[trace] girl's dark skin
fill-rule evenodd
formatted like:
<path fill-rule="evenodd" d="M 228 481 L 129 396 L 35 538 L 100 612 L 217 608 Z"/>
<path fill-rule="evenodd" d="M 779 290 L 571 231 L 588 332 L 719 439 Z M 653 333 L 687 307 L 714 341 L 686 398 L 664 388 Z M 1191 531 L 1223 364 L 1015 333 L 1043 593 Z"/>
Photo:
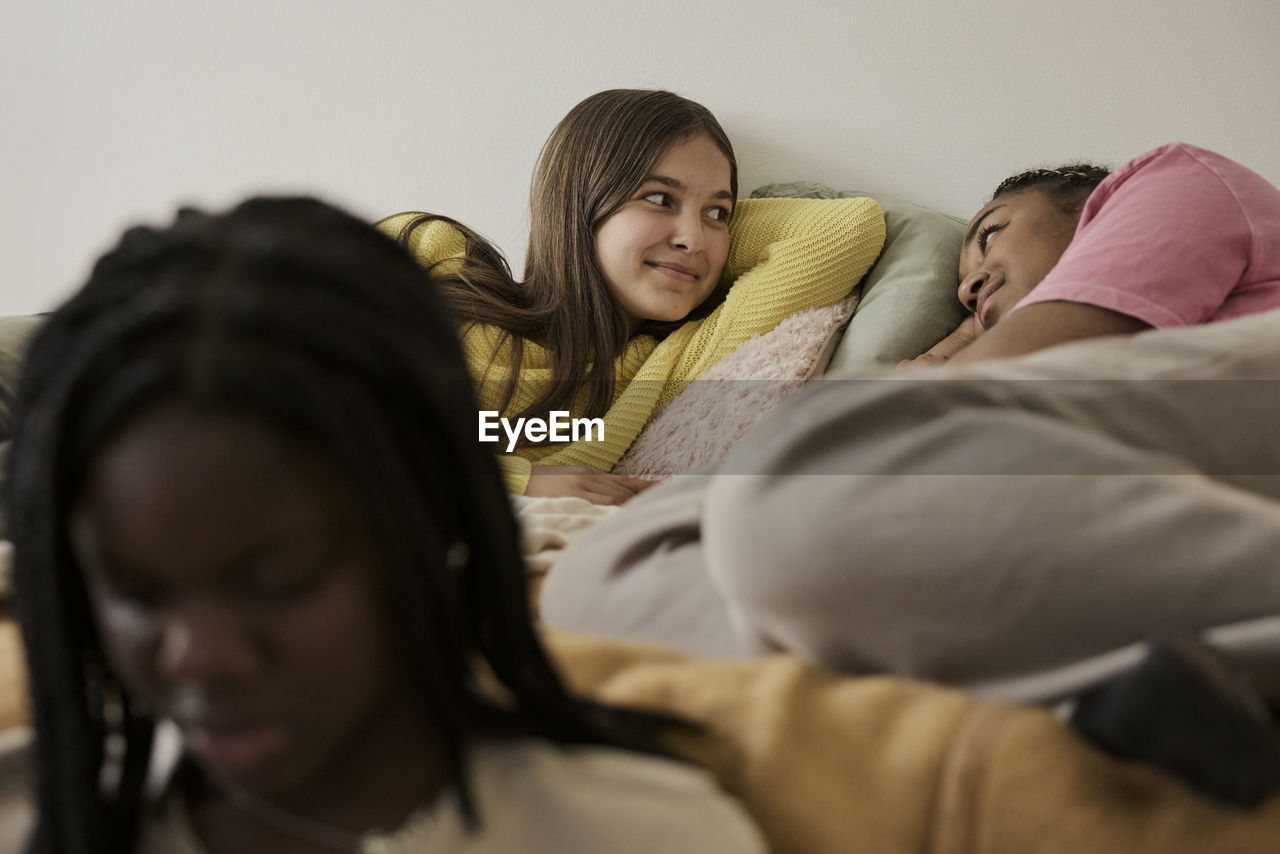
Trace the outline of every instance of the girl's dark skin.
<path fill-rule="evenodd" d="M 405 688 L 385 616 L 383 574 L 359 505 L 330 465 L 249 416 L 196 413 L 180 405 L 166 405 L 137 419 L 97 455 L 70 519 L 72 545 L 87 576 L 91 602 L 110 659 L 129 690 L 156 713 L 177 722 L 191 755 L 209 784 L 189 793 L 196 831 L 210 852 L 283 852 L 313 850 L 228 801 L 225 786 L 244 790 L 292 814 L 356 835 L 373 828 L 394 829 L 434 799 L 444 783 L 436 734 L 423 723 L 430 718 Z"/>
<path fill-rule="evenodd" d="M 1081 303 L 1058 301 L 1034 304 L 1010 314 L 1010 310 L 1049 274 L 1071 242 L 1081 212 L 1066 213 L 1042 191 L 1033 187 L 1000 195 L 974 215 L 967 228 L 958 269 L 958 297 L 972 313 L 955 331 L 918 358 L 904 364 L 967 363 L 1021 355 L 1066 342 L 1110 335 L 1132 334 L 1151 328 L 1144 321 L 1107 309 Z"/>

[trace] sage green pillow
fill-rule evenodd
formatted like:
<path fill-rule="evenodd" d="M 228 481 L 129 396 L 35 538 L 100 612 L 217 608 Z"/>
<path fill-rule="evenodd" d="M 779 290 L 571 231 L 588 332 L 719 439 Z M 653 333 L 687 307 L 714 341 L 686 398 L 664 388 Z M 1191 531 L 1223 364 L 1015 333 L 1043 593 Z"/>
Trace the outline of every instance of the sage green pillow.
<path fill-rule="evenodd" d="M 858 191 L 836 191 L 814 182 L 791 182 L 766 185 L 752 192 L 751 197 L 837 198 L 869 196 L 880 204 L 885 214 L 886 241 L 879 257 L 861 283 L 861 299 L 827 367 L 827 373 L 896 365 L 900 360 L 914 358 L 942 339 L 964 319 L 966 312 L 956 296 L 959 255 L 966 221 L 901 199 Z"/>

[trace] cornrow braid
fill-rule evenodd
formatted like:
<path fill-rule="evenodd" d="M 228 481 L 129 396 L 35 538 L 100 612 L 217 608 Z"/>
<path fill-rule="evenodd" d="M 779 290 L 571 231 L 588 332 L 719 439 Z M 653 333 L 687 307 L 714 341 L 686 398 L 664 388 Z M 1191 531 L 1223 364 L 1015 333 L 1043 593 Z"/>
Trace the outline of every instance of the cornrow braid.
<path fill-rule="evenodd" d="M 331 461 L 363 506 L 386 576 L 388 624 L 412 681 L 447 751 L 445 770 L 472 822 L 478 819 L 466 779 L 465 746 L 476 733 L 539 736 L 562 742 L 590 742 L 657 753 L 670 719 L 580 701 L 566 693 L 533 629 L 516 527 L 494 459 L 475 439 L 475 401 L 453 322 L 432 280 L 403 249 L 364 223 L 313 199 L 251 199 L 221 216 L 183 210 L 168 229 L 134 228 L 95 267 L 87 284 L 49 318 L 30 345 L 16 397 L 16 431 L 8 460 L 16 600 L 29 665 L 35 739 L 37 825 L 29 849 L 40 854 L 101 854 L 132 851 L 137 836 L 155 721 L 133 705 L 106 658 L 65 528 L 88 468 L 105 443 L 152 407 L 175 400 L 207 411 L 251 413 Z M 482 688 L 473 663 L 482 660 L 507 694 L 499 700 Z"/>
<path fill-rule="evenodd" d="M 1077 215 L 1090 194 L 1110 173 L 1110 168 L 1088 163 L 1075 163 L 1052 168 L 1040 168 L 1028 170 L 1006 178 L 998 185 L 992 195 L 992 200 L 1008 194 L 1034 188 L 1044 193 L 1066 214 Z"/>

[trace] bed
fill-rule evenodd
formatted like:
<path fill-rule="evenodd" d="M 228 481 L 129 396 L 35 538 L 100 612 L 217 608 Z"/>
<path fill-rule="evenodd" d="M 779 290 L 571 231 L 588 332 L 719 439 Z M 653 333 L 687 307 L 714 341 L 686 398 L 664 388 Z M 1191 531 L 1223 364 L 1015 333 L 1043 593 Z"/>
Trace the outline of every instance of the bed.
<path fill-rule="evenodd" d="M 1112 759 L 1079 740 L 1046 708 L 1019 703 L 1016 690 L 975 691 L 973 684 L 899 666 L 895 676 L 841 674 L 762 646 L 750 655 L 718 648 L 715 630 L 679 650 L 619 631 L 615 613 L 599 612 L 613 637 L 557 630 L 547 619 L 547 643 L 572 686 L 599 699 L 674 712 L 705 724 L 705 732 L 674 743 L 675 749 L 715 770 L 724 786 L 747 803 L 778 854 L 823 854 L 855 850 L 982 854 L 1079 851 L 1272 852 L 1280 835 L 1280 798 L 1247 810 L 1223 806 L 1197 796 L 1154 770 Z M 964 222 L 906 201 L 876 195 L 886 215 L 886 245 L 871 271 L 841 304 L 802 313 L 733 353 L 702 382 L 685 391 L 650 423 L 616 470 L 698 486 L 707 467 L 723 463 L 764 432 L 820 421 L 816 407 L 844 383 L 885 376 L 899 360 L 916 356 L 946 334 L 964 315 L 954 292 L 954 273 Z M 1158 368 L 1171 380 L 1190 364 L 1217 364 L 1229 379 L 1267 382 L 1280 378 L 1279 315 L 1244 324 L 1225 348 L 1220 336 L 1155 334 L 1128 347 L 1151 352 L 1150 362 L 1134 362 L 1135 377 Z M 576 499 L 533 499 L 515 498 L 529 564 L 532 597 L 566 565 L 561 561 L 607 525 L 626 525 L 627 508 L 604 508 Z M 11 621 L 0 621 L 0 728 L 26 721 L 20 643 Z M 1080 346 L 1073 358 L 1034 358 L 997 379 L 1077 380 L 1118 357 L 1113 349 Z M 23 343 L 39 319 L 10 318 L 0 323 L 0 380 L 10 383 Z M 757 195 L 829 197 L 856 195 L 805 182 L 761 187 Z M 1226 473 L 1259 479 L 1264 491 L 1280 483 L 1280 468 L 1270 456 L 1251 472 Z M 1258 429 L 1225 412 L 1224 424 L 1238 424 L 1248 441 L 1259 441 Z M 685 624 L 696 625 L 704 603 L 690 599 Z M 1271 608 L 1266 598 L 1255 596 L 1258 615 Z M 670 612 L 665 601 L 656 601 L 654 612 Z M 1106 666 L 1124 666 L 1123 655 Z M 940 683 L 961 682 L 969 691 Z"/>
<path fill-rule="evenodd" d="M 825 437 L 892 422 L 904 456 L 915 457 L 940 438 L 921 431 L 947 405 L 907 426 L 903 400 L 921 401 L 891 369 L 931 345 L 962 319 L 953 277 L 964 223 L 906 202 L 879 198 L 886 212 L 887 244 L 850 305 L 811 310 L 740 348 L 651 421 L 616 471 L 673 481 L 620 511 L 562 504 L 545 516 L 539 499 L 517 499 L 534 572 L 573 592 L 543 618 L 594 638 L 552 640 L 574 682 L 608 700 L 652 705 L 706 721 L 712 729 L 711 765 L 749 803 L 779 851 L 844 851 L 855 838 L 869 850 L 988 851 L 1077 851 L 1087 846 L 1129 851 L 1263 851 L 1275 848 L 1276 800 L 1249 811 L 1215 805 L 1151 770 L 1111 759 L 1079 740 L 1043 705 L 1130 667 L 1143 655 L 1142 638 L 1105 623 L 1059 657 L 1034 657 L 1060 640 L 1043 611 L 1001 600 L 988 632 L 968 638 L 952 623 L 901 614 L 898 631 L 869 637 L 840 664 L 846 673 L 889 672 L 922 680 L 837 676 L 776 649 L 803 649 L 806 659 L 829 657 L 831 635 L 783 637 L 798 621 L 754 613 L 757 644 L 743 643 L 716 587 L 733 582 L 694 575 L 708 560 L 680 558 L 700 541 L 708 493 L 740 523 L 721 538 L 722 564 L 771 559 L 781 580 L 759 597 L 779 601 L 795 593 L 794 554 L 831 572 L 853 557 L 829 544 L 856 542 L 838 528 L 891 529 L 919 496 L 908 490 L 875 506 L 830 484 L 875 474 L 855 462 L 809 451 Z M 1162 433 L 1154 470 L 1126 479 L 1126 494 L 1106 496 L 1097 477 L 1079 491 L 1080 517 L 1088 519 L 1092 500 L 1126 507 L 1109 525 L 1131 543 L 1121 562 L 1175 574 L 1194 564 L 1238 568 L 1193 592 L 1183 620 L 1225 646 L 1252 652 L 1280 647 L 1280 591 L 1266 566 L 1280 550 L 1280 453 L 1269 427 L 1280 415 L 1280 312 L 1232 323 L 1072 345 L 1003 364 L 957 372 L 948 393 L 972 398 L 968 410 L 1013 406 L 1033 415 L 1102 424 L 1117 435 Z M 899 587 L 904 601 L 926 596 L 925 588 L 896 582 L 913 570 L 903 548 L 862 559 L 881 564 L 868 587 Z M 1191 518 L 1182 499 L 1207 490 L 1224 499 L 1226 516 Z M 755 538 L 754 532 L 797 514 L 827 519 L 782 537 Z M 1052 455 L 1030 443 L 1027 475 L 1054 473 Z M 1127 594 L 1138 603 L 1161 601 L 1160 574 Z M 763 193 L 839 195 L 817 184 L 763 187 Z M 963 549 L 964 531 L 931 538 L 936 547 Z M 1009 515 L 1036 520 L 1035 493 L 1024 489 L 1025 504 Z M 1100 567 L 1086 548 L 1072 556 L 1063 538 L 1062 560 Z M 741 485 L 749 478 L 792 485 L 763 500 L 769 489 Z M 1274 518 L 1275 543 L 1256 538 L 1257 521 Z M 1135 413 L 1125 403 L 1136 383 L 1150 403 Z M 637 554 L 656 555 L 646 580 L 636 579 Z M 1043 599 L 1070 609 L 1064 593 L 1044 588 Z M 934 609 L 944 608 L 953 591 L 941 590 Z M 1161 625 L 1171 633 L 1190 627 L 1175 620 Z M 1096 553 L 1115 541 L 1103 530 Z M 809 460 L 807 473 L 796 478 L 797 460 Z M 1197 420 L 1209 429 L 1176 429 Z M 878 616 L 850 611 L 850 621 Z"/>

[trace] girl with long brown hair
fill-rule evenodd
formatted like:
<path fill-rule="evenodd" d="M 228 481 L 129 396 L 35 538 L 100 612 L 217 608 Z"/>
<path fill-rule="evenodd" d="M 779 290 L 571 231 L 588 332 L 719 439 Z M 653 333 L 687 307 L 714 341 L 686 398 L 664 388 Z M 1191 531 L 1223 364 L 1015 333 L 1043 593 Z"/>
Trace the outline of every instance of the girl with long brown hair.
<path fill-rule="evenodd" d="M 877 256 L 885 235 L 881 210 L 871 199 L 817 200 L 774 199 L 737 201 L 737 167 L 729 137 L 706 107 L 664 90 L 607 90 L 582 100 L 556 127 L 542 150 L 532 183 L 530 239 L 522 282 L 515 279 L 501 253 L 475 232 L 448 218 L 424 213 L 398 214 L 380 223 L 444 283 L 445 294 L 461 324 L 460 335 L 482 408 L 518 424 L 559 412 L 600 420 L 603 429 L 571 443 L 530 441 L 527 433 L 510 441 L 512 452 L 499 456 L 509 491 L 531 495 L 577 495 L 599 503 L 622 503 L 649 482 L 607 474 L 655 412 L 687 384 L 747 338 L 768 330 L 798 309 L 835 302 L 849 293 Z"/>

